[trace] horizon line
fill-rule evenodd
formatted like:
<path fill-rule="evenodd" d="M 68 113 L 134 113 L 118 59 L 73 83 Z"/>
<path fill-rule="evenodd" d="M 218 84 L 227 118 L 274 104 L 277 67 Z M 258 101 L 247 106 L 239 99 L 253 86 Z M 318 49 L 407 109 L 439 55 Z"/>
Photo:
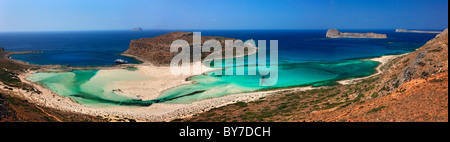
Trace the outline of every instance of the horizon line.
<path fill-rule="evenodd" d="M 447 29 L 448 27 L 446 28 L 438 28 L 440 29 L 432 28 L 312 28 L 306 29 L 308 28 L 289 29 L 290 28 L 282 29 L 148 29 L 142 28 L 143 30 L 141 31 L 155 31 L 159 30 L 164 31 L 174 31 L 181 30 L 179 31 L 192 30 L 217 30 L 224 31 L 243 30 L 325 30 L 330 29 L 349 30 L 393 30 L 397 29 L 416 30 L 435 30 L 439 31 Z M 133 31 L 130 29 L 107 29 L 97 30 L 90 29 L 86 30 L 42 30 L 22 31 L 0 31 L 0 33 L 6 33 L 25 32 L 86 32 L 105 31 L 121 31 L 140 32 L 138 31 Z"/>

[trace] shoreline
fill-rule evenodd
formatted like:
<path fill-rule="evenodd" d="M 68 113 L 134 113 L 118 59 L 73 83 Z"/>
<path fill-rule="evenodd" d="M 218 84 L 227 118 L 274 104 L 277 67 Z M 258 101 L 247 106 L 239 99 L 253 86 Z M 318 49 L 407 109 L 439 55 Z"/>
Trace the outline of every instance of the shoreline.
<path fill-rule="evenodd" d="M 379 74 L 383 73 L 383 70 L 381 70 L 381 66 L 382 67 L 388 62 L 393 59 L 410 54 L 408 53 L 402 53 L 404 54 L 394 55 L 387 55 L 379 57 L 366 59 L 361 59 L 364 61 L 373 61 L 381 63 L 375 68 L 375 71 L 377 71 L 373 74 L 369 76 L 361 77 L 360 78 L 346 79 L 337 81 L 335 81 L 341 85 L 344 85 L 353 84 L 368 78 L 379 75 Z"/>
<path fill-rule="evenodd" d="M 43 93 L 39 95 L 22 90 L 18 90 L 23 96 L 40 105 L 55 108 L 61 110 L 90 115 L 95 116 L 100 116 L 113 121 L 119 118 L 127 118 L 134 119 L 138 121 L 170 121 L 176 119 L 184 118 L 216 108 L 239 102 L 251 102 L 267 96 L 275 94 L 279 92 L 292 91 L 303 91 L 322 88 L 325 87 L 314 87 L 308 86 L 277 89 L 252 92 L 227 95 L 221 97 L 202 100 L 187 104 L 179 104 L 155 103 L 148 107 L 124 107 L 122 106 L 114 107 L 94 108 L 85 106 L 75 102 L 71 99 L 66 97 L 61 97 L 45 87 L 37 83 L 26 80 L 26 78 L 36 71 L 27 71 L 27 72 L 19 75 L 20 80 L 30 84 Z M 359 78 L 336 81 L 341 85 L 352 84 L 364 79 L 378 75 L 382 73 L 381 67 L 394 58 L 408 54 L 409 53 L 383 56 L 364 60 L 370 60 L 382 63 L 376 67 L 377 72 L 369 76 Z M 162 89 L 156 90 L 157 93 L 180 85 L 192 83 L 191 81 L 185 81 L 189 76 L 178 76 L 176 81 L 171 80 L 169 84 L 159 84 L 165 87 Z M 152 66 L 145 62 L 138 64 L 132 64 L 140 69 L 147 67 L 151 71 L 155 69 L 160 68 L 162 72 L 167 71 L 168 67 L 162 67 Z M 116 66 L 114 67 L 106 67 L 109 69 L 115 69 L 122 66 Z M 123 91 L 136 90 L 133 87 Z M 4 87 L 1 83 L 0 87 Z"/>

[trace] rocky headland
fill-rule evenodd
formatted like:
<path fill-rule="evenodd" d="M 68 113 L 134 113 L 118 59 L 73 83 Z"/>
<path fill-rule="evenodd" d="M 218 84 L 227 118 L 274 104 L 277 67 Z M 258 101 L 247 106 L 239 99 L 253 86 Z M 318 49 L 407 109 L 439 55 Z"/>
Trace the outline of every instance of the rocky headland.
<path fill-rule="evenodd" d="M 382 73 L 349 84 L 326 87 L 292 88 L 230 95 L 218 98 L 204 100 L 188 104 L 155 104 L 149 107 L 137 108 L 118 107 L 104 108 L 90 108 L 74 102 L 68 98 L 60 97 L 44 87 L 24 79 L 35 70 L 32 65 L 16 61 L 8 58 L 13 53 L 7 52 L 0 52 L 0 100 L 0 121 L 124 121 L 125 117 L 129 121 L 229 121 L 383 121 L 448 121 L 448 29 L 412 53 L 393 57 L 388 60 L 380 60 L 381 64 L 379 68 Z M 174 39 L 185 38 L 192 46 L 192 33 L 177 32 L 153 38 L 133 40 L 128 51 L 133 55 L 146 61 L 163 64 L 165 60 L 156 60 L 144 53 L 156 52 L 170 56 L 169 48 Z M 162 82 L 154 82 L 160 86 L 142 82 L 131 84 L 120 84 L 120 89 L 131 94 L 153 90 L 157 92 L 162 88 L 167 88 L 189 82 L 185 80 L 186 76 L 170 78 L 162 74 L 170 74 L 167 67 L 158 67 L 142 65 L 135 65 L 142 71 Z M 202 42 L 208 38 L 202 37 Z M 160 51 L 156 49 L 166 47 Z M 187 118 L 182 120 L 177 118 Z"/>
<path fill-rule="evenodd" d="M 336 29 L 329 29 L 327 32 L 326 37 L 329 38 L 387 38 L 387 36 L 386 34 L 368 33 L 343 33 L 339 31 Z"/>
<path fill-rule="evenodd" d="M 62 67 L 50 67 L 39 65 L 34 65 L 7 58 L 11 55 L 17 53 L 7 52 L 0 52 L 0 88 L 6 87 L 6 90 L 0 89 L 0 94 L 14 98 L 23 99 L 36 108 L 35 112 L 45 116 L 50 121 L 137 121 L 166 121 L 195 114 L 215 107 L 236 102 L 236 100 L 243 100 L 256 99 L 262 94 L 229 96 L 224 98 L 210 99 L 190 104 L 154 104 L 149 107 L 144 107 L 137 109 L 134 107 L 110 107 L 102 108 L 88 107 L 78 103 L 67 97 L 62 97 L 39 83 L 29 81 L 27 78 L 36 72 L 52 69 L 59 69 Z M 127 55 L 138 59 L 145 62 L 144 64 L 134 64 L 116 65 L 112 67 L 96 67 L 102 70 L 96 73 L 96 77 L 107 76 L 116 76 L 116 71 L 122 71 L 129 66 L 138 70 L 133 72 L 149 78 L 151 80 L 133 81 L 120 81 L 111 83 L 102 89 L 109 90 L 120 90 L 119 94 L 134 97 L 140 98 L 144 100 L 151 99 L 158 96 L 161 92 L 170 88 L 193 82 L 185 79 L 191 75 L 183 75 L 175 76 L 170 73 L 170 67 L 164 65 L 170 62 L 171 57 L 179 53 L 170 53 L 170 46 L 172 42 L 179 39 L 183 39 L 190 43 L 192 49 L 193 33 L 180 32 L 176 32 L 153 38 L 133 40 Z M 46 120 L 28 120 L 34 118 L 32 114 L 21 113 L 7 116 L 2 121 L 48 121 Z M 202 43 L 207 40 L 214 39 L 224 45 L 225 40 L 230 38 L 216 37 L 202 37 Z M 18 112 L 23 112 L 23 108 L 14 109 L 13 107 L 8 107 L 8 103 L 2 103 L 2 109 L 11 110 Z M 8 116 L 29 116 L 32 118 L 14 119 Z M 203 66 L 201 72 L 208 72 L 211 68 Z M 212 53 L 203 53 L 202 58 L 207 55 Z M 6 111 L 1 115 L 12 114 Z M 145 53 L 149 53 L 158 57 L 153 57 Z M 165 56 L 169 58 L 157 59 Z M 20 70 L 14 69 L 20 66 Z M 89 69 L 89 67 L 79 69 Z M 21 102 L 19 105 L 23 106 Z"/>
<path fill-rule="evenodd" d="M 125 51 L 122 55 L 135 57 L 142 60 L 149 62 L 155 65 L 162 66 L 169 65 L 174 56 L 180 53 L 178 52 L 170 52 L 170 47 L 172 43 L 176 40 L 184 40 L 188 42 L 190 46 L 191 54 L 192 56 L 193 46 L 193 36 L 194 36 L 192 32 L 172 32 L 167 34 L 151 38 L 145 38 L 132 40 L 130 44 L 129 49 Z M 234 39 L 216 36 L 201 36 L 201 43 L 204 43 L 205 41 L 213 39 L 219 41 L 222 47 L 222 52 L 225 53 L 225 40 L 236 40 Z M 202 52 L 201 55 L 202 59 L 213 52 Z M 245 52 L 244 55 L 245 55 L 249 52 Z"/>

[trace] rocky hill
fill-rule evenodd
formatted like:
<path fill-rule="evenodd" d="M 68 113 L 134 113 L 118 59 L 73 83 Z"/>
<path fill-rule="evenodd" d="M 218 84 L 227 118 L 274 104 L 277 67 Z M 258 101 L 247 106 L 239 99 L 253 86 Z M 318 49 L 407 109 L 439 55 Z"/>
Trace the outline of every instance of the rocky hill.
<path fill-rule="evenodd" d="M 141 59 L 147 61 L 156 65 L 168 65 L 171 61 L 174 56 L 178 54 L 177 52 L 170 52 L 170 47 L 173 41 L 180 39 L 185 40 L 190 44 L 191 50 L 191 55 L 193 48 L 193 32 L 173 32 L 167 34 L 151 38 L 136 39 L 131 41 L 130 45 L 128 50 L 123 53 L 125 55 L 130 55 Z M 229 38 L 214 36 L 201 36 L 201 42 L 203 43 L 208 40 L 214 39 L 220 42 L 222 46 L 222 51 L 225 52 L 225 40 L 236 40 Z M 202 52 L 202 59 L 212 53 L 210 52 Z"/>
<path fill-rule="evenodd" d="M 381 67 L 382 73 L 353 84 L 328 87 L 307 91 L 283 91 L 257 101 L 246 103 L 242 102 L 211 110 L 188 119 L 176 121 L 292 121 L 297 122 L 301 121 L 328 122 L 343 121 L 376 122 L 380 121 L 397 122 L 425 121 L 434 122 L 448 122 L 448 29 L 427 42 L 424 46 L 409 54 L 395 58 Z"/>
<path fill-rule="evenodd" d="M 329 29 L 327 32 L 326 37 L 329 38 L 387 38 L 386 34 L 367 33 L 344 33 L 340 32 L 336 29 Z"/>

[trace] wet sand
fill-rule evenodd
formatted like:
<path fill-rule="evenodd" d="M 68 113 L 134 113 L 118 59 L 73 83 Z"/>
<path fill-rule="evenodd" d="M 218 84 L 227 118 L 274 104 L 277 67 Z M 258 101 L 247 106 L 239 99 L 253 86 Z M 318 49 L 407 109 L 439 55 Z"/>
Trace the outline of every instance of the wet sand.
<path fill-rule="evenodd" d="M 118 106 L 97 108 L 93 108 L 84 106 L 75 102 L 69 98 L 60 96 L 53 93 L 52 91 L 37 83 L 31 82 L 25 79 L 36 71 L 29 71 L 18 76 L 23 81 L 31 84 L 43 93 L 39 94 L 32 93 L 21 90 L 18 90 L 18 93 L 22 94 L 27 98 L 38 104 L 67 111 L 75 112 L 112 119 L 123 118 L 125 117 L 139 121 L 170 121 L 175 119 L 184 118 L 219 107 L 238 102 L 247 102 L 254 101 L 266 96 L 283 92 L 284 91 L 301 91 L 321 88 L 319 87 L 298 87 L 256 92 L 244 93 L 229 95 L 221 97 L 208 99 L 195 102 L 188 104 L 179 104 L 157 103 L 147 107 Z M 171 74 L 170 67 L 159 67 L 150 65 L 145 63 L 136 65 L 138 71 L 152 79 L 149 81 L 118 81 L 106 86 L 108 88 L 120 88 L 123 93 L 129 95 L 147 100 L 157 98 L 162 91 L 184 84 L 193 83 L 185 79 L 191 76 L 187 75 L 183 75 L 175 76 Z M 397 55 L 383 56 L 378 58 L 368 59 L 369 60 L 376 61 L 381 63 L 377 68 L 377 73 L 370 76 L 369 77 L 377 75 L 381 73 L 380 67 L 393 58 L 403 55 Z M 360 80 L 368 78 L 367 76 L 362 78 L 352 79 L 339 81 L 339 83 L 344 84 L 354 83 Z M 106 70 L 97 73 L 107 75 L 112 72 Z M 210 68 L 202 72 L 204 72 L 215 70 Z M 0 84 L 0 88 L 4 86 Z"/>

